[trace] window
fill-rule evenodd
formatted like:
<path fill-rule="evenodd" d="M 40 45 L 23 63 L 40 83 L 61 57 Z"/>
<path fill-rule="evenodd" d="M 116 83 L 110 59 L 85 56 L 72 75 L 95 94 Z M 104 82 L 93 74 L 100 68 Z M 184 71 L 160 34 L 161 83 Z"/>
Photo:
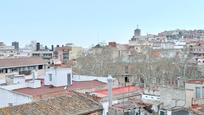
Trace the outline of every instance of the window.
<path fill-rule="evenodd" d="M 65 59 L 69 60 L 69 53 L 63 53 L 63 59 Z"/>
<path fill-rule="evenodd" d="M 39 65 L 38 68 L 39 70 L 43 69 L 43 65 Z"/>
<path fill-rule="evenodd" d="M 196 87 L 196 98 L 204 98 L 204 87 Z M 201 90 L 202 90 L 202 95 L 201 95 Z M 202 96 L 202 97 L 201 97 Z"/>
<path fill-rule="evenodd" d="M 49 81 L 52 81 L 52 74 L 49 74 Z"/>
<path fill-rule="evenodd" d="M 200 95 L 201 91 L 201 88 L 200 87 L 196 87 L 196 98 L 201 98 L 201 93 Z"/>
<path fill-rule="evenodd" d="M 125 82 L 129 82 L 129 80 L 128 76 L 125 76 Z"/>
<path fill-rule="evenodd" d="M 164 111 L 160 111 L 160 114 L 158 115 L 166 115 L 166 112 Z"/>

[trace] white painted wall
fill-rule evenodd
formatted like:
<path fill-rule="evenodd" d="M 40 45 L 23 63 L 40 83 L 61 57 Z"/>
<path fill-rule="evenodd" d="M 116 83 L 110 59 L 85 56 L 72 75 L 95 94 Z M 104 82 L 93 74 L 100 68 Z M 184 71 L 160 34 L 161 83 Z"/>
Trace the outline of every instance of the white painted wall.
<path fill-rule="evenodd" d="M 6 80 L 4 79 L 0 79 L 0 84 L 2 84 L 6 83 Z"/>
<path fill-rule="evenodd" d="M 71 85 L 72 83 L 72 70 L 69 68 L 52 68 L 48 70 L 47 69 L 46 75 L 44 79 L 45 81 L 44 80 L 45 85 L 49 85 L 58 86 L 56 87 L 61 86 L 66 86 L 67 84 L 67 74 L 70 74 L 71 76 Z M 50 82 L 49 75 L 50 74 L 52 75 L 52 79 Z"/>
<path fill-rule="evenodd" d="M 109 106 L 108 101 L 104 101 L 106 102 L 101 102 L 101 103 L 103 107 L 103 115 L 107 115 L 108 109 L 109 108 L 108 104 Z M 111 103 L 113 104 L 117 104 L 119 102 L 116 100 Z"/>
<path fill-rule="evenodd" d="M 37 88 L 41 87 L 41 80 L 34 80 L 34 82 L 32 81 L 26 82 L 26 86 L 29 87 L 33 88 Z"/>
<path fill-rule="evenodd" d="M 0 108 L 5 107 L 7 107 L 9 103 L 13 103 L 11 104 L 16 105 L 27 103 L 32 102 L 32 97 L 24 95 L 11 91 L 0 88 Z"/>
<path fill-rule="evenodd" d="M 168 110 L 167 113 L 167 115 L 172 115 L 172 112 Z"/>
<path fill-rule="evenodd" d="M 0 88 L 2 88 L 8 90 L 13 90 L 21 88 L 25 88 L 26 86 L 26 84 L 13 84 L 11 85 L 6 85 L 0 86 Z"/>
<path fill-rule="evenodd" d="M 29 87 L 32 88 L 37 88 L 41 87 L 41 81 L 39 80 L 35 80 L 34 82 L 32 81 L 21 83 L 14 84 L 8 85 L 4 85 L 0 86 L 0 88 L 2 88 L 8 90 L 13 90 L 23 88 Z"/>
<path fill-rule="evenodd" d="M 16 84 L 24 84 L 25 82 L 25 77 L 14 77 L 13 79 L 13 83 Z"/>

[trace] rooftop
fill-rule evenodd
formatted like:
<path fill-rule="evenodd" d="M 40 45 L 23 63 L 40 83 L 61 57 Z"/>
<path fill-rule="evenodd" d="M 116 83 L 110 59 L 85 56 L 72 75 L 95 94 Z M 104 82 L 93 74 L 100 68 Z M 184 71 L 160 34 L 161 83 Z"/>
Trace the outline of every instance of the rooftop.
<path fill-rule="evenodd" d="M 0 68 L 17 67 L 22 66 L 40 65 L 45 64 L 47 63 L 41 58 L 39 57 L 22 57 L 20 58 L 12 58 L 0 59 Z"/>
<path fill-rule="evenodd" d="M 65 46 L 61 47 L 57 47 L 56 46 L 55 51 L 70 51 L 71 49 L 72 48 L 68 46 Z"/>
<path fill-rule="evenodd" d="M 112 94 L 115 95 L 126 93 L 135 91 L 139 91 L 144 90 L 142 88 L 134 86 L 123 86 L 125 87 L 121 87 L 113 88 L 112 90 Z M 103 89 L 105 90 L 100 90 L 94 91 L 94 93 L 101 97 L 105 97 L 108 96 L 108 89 Z"/>
<path fill-rule="evenodd" d="M 63 88 L 65 88 L 65 86 L 57 87 L 52 87 L 43 85 L 43 84 L 44 83 L 42 79 L 42 86 L 39 88 L 23 88 L 14 90 L 14 91 L 25 94 L 33 96 L 33 97 L 37 96 L 46 95 L 59 92 L 63 92 L 67 91 Z M 71 90 L 86 89 L 97 88 L 97 87 L 106 85 L 106 83 L 101 82 L 97 80 L 94 80 L 90 81 L 73 81 L 73 84 L 67 88 L 69 89 L 67 90 Z"/>
<path fill-rule="evenodd" d="M 11 107 L 1 108 L 0 110 L 0 114 L 3 115 L 31 115 L 29 114 L 36 115 L 58 115 L 62 114 L 67 115 L 71 115 L 88 114 L 99 111 L 102 111 L 103 109 L 101 105 L 97 102 L 86 96 L 82 94 L 74 92 L 70 92 L 72 93 L 68 96 L 69 95 L 65 95 L 58 97 L 52 98 L 45 100 L 38 101 L 21 105 Z"/>

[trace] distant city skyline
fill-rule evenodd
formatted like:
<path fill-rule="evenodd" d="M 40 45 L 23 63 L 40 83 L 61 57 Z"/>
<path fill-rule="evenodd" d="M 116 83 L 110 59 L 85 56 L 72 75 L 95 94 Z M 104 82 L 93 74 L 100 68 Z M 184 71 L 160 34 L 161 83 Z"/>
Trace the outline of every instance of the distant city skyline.
<path fill-rule="evenodd" d="M 108 42 L 110 41 L 114 41 L 122 43 L 127 43 L 129 39 L 133 36 L 134 29 L 136 29 L 138 24 L 143 36 L 147 33 L 154 34 L 167 30 L 182 29 L 204 29 L 204 16 L 202 11 L 204 11 L 204 0 L 165 0 L 156 0 L 152 1 L 146 0 L 131 0 L 127 1 L 117 0 L 90 0 L 86 1 L 78 0 L 73 1 L 63 0 L 58 1 L 52 0 L 35 0 L 31 1 L 21 0 L 14 0 L 12 1 L 0 1 L 0 12 L 1 16 L 0 21 L 0 40 L 10 46 L 13 41 L 18 41 L 21 47 L 33 40 L 35 40 L 45 45 L 57 44 L 74 43 L 75 45 L 79 45 L 83 47 L 87 47 L 102 41 Z"/>

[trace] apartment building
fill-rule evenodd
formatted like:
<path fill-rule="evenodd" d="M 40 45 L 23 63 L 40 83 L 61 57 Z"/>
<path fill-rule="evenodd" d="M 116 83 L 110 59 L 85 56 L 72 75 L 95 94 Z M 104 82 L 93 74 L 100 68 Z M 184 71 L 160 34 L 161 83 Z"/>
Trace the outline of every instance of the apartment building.
<path fill-rule="evenodd" d="M 49 64 L 51 64 L 51 60 L 53 59 L 53 51 L 34 51 L 30 53 L 32 54 L 31 55 L 35 57 L 40 57 L 44 60 Z"/>
<path fill-rule="evenodd" d="M 0 77 L 2 77 L 8 74 L 15 73 L 20 74 L 18 73 L 22 74 L 25 73 L 29 73 L 33 70 L 44 70 L 42 69 L 46 68 L 46 63 L 42 58 L 36 57 L 22 57 L 20 58 L 14 58 L 0 59 Z"/>
<path fill-rule="evenodd" d="M 67 46 L 63 46 L 61 47 L 56 47 L 54 53 L 54 58 L 59 60 L 62 64 L 67 64 L 70 59 L 70 55 L 71 47 Z"/>

